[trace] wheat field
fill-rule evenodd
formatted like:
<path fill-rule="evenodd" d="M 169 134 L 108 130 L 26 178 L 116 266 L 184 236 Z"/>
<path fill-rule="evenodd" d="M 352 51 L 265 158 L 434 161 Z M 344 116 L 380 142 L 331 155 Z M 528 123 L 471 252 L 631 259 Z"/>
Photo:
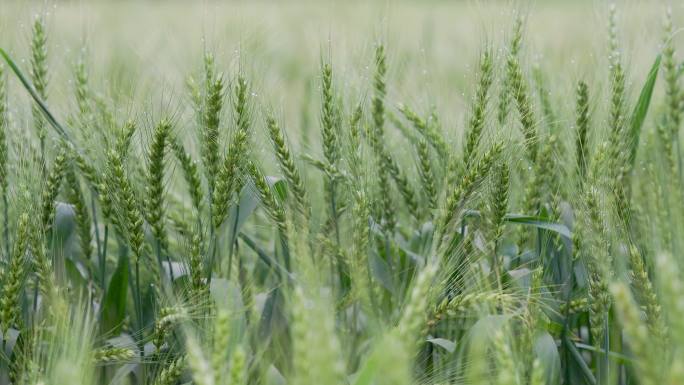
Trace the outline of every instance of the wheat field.
<path fill-rule="evenodd" d="M 7 0 L 0 9 L 0 384 L 60 384 L 469 385 L 683 385 L 684 379 L 684 180 L 680 138 L 684 107 L 681 4 L 650 1 L 601 2 L 397 1 L 19 1 Z"/>

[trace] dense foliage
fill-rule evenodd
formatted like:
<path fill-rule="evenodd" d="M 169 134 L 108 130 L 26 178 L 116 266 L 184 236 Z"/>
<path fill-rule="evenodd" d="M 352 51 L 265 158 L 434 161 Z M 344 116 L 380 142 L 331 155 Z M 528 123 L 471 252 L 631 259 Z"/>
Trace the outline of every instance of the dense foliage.
<path fill-rule="evenodd" d="M 621 53 L 615 8 L 608 15 L 608 68 L 595 68 L 597 75 L 577 82 L 575 91 L 551 95 L 548 79 L 567 76 L 525 64 L 525 18 L 516 15 L 506 47 L 482 46 L 472 84 L 472 97 L 460 135 L 444 125 L 437 109 L 399 104 L 388 96 L 389 53 L 380 41 L 368 61 L 372 74 L 361 93 L 350 92 L 330 59 L 322 58 L 317 83 L 320 146 L 296 146 L 290 138 L 308 133 L 286 126 L 276 109 L 253 97 L 252 80 L 259 76 L 239 66 L 229 74 L 207 49 L 198 71 L 188 78 L 181 108 L 122 116 L 123 102 L 94 87 L 91 78 L 97 71 L 81 53 L 72 70 L 71 108 L 51 108 L 49 34 L 42 16 L 33 23 L 29 60 L 20 60 L 4 51 L 0 85 L 0 191 L 2 195 L 0 296 L 0 384 L 356 384 L 531 384 L 684 384 L 684 305 L 681 273 L 684 207 L 680 128 L 684 109 L 683 68 L 675 56 L 671 17 L 668 13 L 661 52 L 636 86 L 627 83 L 628 62 Z"/>

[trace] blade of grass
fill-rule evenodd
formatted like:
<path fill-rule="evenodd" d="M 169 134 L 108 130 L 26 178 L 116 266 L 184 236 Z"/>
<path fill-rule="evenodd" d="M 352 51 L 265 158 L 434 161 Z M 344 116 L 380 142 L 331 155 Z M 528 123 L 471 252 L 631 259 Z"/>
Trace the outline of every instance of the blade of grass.
<path fill-rule="evenodd" d="M 37 93 L 31 83 L 26 77 L 13 60 L 6 52 L 4 49 L 0 48 L 0 54 L 8 64 L 12 70 L 37 104 L 50 124 L 58 133 L 66 141 L 70 144 L 75 147 L 73 142 L 61 124 L 56 119 Z"/>
<path fill-rule="evenodd" d="M 659 54 L 656 58 L 650 70 L 643 87 L 642 87 L 639 98 L 632 113 L 630 121 L 630 158 L 629 156 L 630 166 L 633 168 L 636 157 L 641 131 L 647 113 L 649 108 L 660 65 L 661 55 Z"/>

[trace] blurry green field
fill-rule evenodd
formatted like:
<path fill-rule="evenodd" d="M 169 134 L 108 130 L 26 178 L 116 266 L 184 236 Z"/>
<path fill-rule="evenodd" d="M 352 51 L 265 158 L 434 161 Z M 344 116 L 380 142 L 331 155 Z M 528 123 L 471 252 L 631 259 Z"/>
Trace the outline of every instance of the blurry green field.
<path fill-rule="evenodd" d="M 389 103 L 405 102 L 426 109 L 436 106 L 450 127 L 462 126 L 478 57 L 484 44 L 494 45 L 501 63 L 513 20 L 514 6 L 505 2 L 456 1 L 399 2 L 261 1 L 250 2 L 176 1 L 67 2 L 41 7 L 21 2 L 6 1 L 0 9 L 0 25 L 4 46 L 16 50 L 18 57 L 26 57 L 32 17 L 37 13 L 49 11 L 48 28 L 51 36 L 52 104 L 70 99 L 71 68 L 85 40 L 94 80 L 103 87 L 158 107 L 160 96 L 171 109 L 183 104 L 177 94 L 183 90 L 186 76 L 201 67 L 201 56 L 204 48 L 214 52 L 223 71 L 232 72 L 241 66 L 253 85 L 258 102 L 281 111 L 290 131 L 301 125 L 302 108 L 315 120 L 315 100 L 302 107 L 302 96 L 315 93 L 319 66 L 322 58 L 335 64 L 336 71 L 344 81 L 343 93 L 359 98 L 367 97 L 366 82 L 372 75 L 372 54 L 375 43 L 382 40 L 387 46 L 389 66 Z M 526 26 L 525 65 L 539 65 L 546 73 L 563 72 L 562 79 L 549 78 L 554 98 L 572 89 L 577 79 L 584 78 L 593 82 L 605 82 L 605 75 L 593 70 L 605 64 L 605 16 L 608 7 L 600 2 L 586 1 L 550 2 L 540 1 L 522 8 L 529 20 Z M 630 76 L 642 78 L 659 46 L 663 7 L 644 1 L 621 5 L 620 25 L 629 27 L 621 31 L 621 41 L 629 59 Z"/>

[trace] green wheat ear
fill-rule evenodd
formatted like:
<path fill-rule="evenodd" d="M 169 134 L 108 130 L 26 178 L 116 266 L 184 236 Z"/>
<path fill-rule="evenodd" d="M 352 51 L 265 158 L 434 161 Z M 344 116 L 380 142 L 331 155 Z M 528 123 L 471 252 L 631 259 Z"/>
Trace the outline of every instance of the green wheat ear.
<path fill-rule="evenodd" d="M 493 61 L 491 52 L 487 49 L 482 55 L 480 62 L 479 77 L 470 119 L 465 137 L 465 147 L 463 151 L 463 162 L 467 168 L 479 143 L 485 123 L 485 117 L 489 96 L 489 92 L 493 79 Z"/>
<path fill-rule="evenodd" d="M 321 68 L 322 78 L 322 104 L 321 119 L 324 157 L 330 166 L 335 166 L 339 155 L 338 146 L 338 132 L 337 113 L 335 110 L 335 105 L 333 85 L 333 77 L 332 66 L 326 62 Z"/>
<path fill-rule="evenodd" d="M 20 312 L 21 308 L 20 301 L 20 294 L 22 293 L 26 270 L 25 269 L 26 265 L 25 255 L 29 245 L 30 233 L 29 215 L 22 213 L 17 226 L 17 232 L 14 240 L 12 252 L 10 258 L 9 265 L 3 275 L 4 280 L 2 291 L 2 299 L 0 299 L 0 327 L 4 336 L 10 327 L 18 328 L 20 321 Z"/>
<path fill-rule="evenodd" d="M 270 218 L 276 224 L 281 236 L 286 242 L 288 233 L 287 220 L 285 212 L 276 199 L 274 194 L 271 188 L 268 184 L 265 177 L 255 164 L 251 162 L 246 166 L 248 173 L 251 177 L 258 194 L 261 202 Z"/>
<path fill-rule="evenodd" d="M 307 218 L 310 216 L 310 204 L 307 198 L 307 192 L 300 172 L 296 165 L 291 152 L 287 145 L 283 132 L 274 118 L 268 115 L 267 120 L 267 126 L 269 137 L 273 146 L 280 169 L 293 192 L 292 196 L 296 204 L 297 210 Z"/>
<path fill-rule="evenodd" d="M 576 94 L 576 157 L 580 183 L 582 183 L 586 177 L 589 160 L 589 147 L 588 138 L 590 121 L 589 110 L 589 93 L 587 84 L 581 80 L 577 85 Z"/>
<path fill-rule="evenodd" d="M 376 168 L 378 176 L 378 188 L 380 196 L 380 205 L 381 219 L 385 228 L 392 233 L 396 225 L 396 222 L 391 195 L 391 191 L 389 183 L 389 171 L 387 165 L 387 160 L 384 147 L 385 100 L 386 88 L 385 78 L 387 70 L 384 46 L 380 44 L 376 46 L 375 57 L 375 72 L 373 80 L 373 87 L 374 93 L 371 102 L 372 106 L 371 113 L 373 124 L 368 136 L 376 159 Z"/>
<path fill-rule="evenodd" d="M 42 195 L 42 208 L 41 215 L 43 228 L 47 231 L 51 227 L 54 213 L 55 201 L 61 187 L 67 167 L 67 152 L 65 148 L 62 148 L 54 160 L 52 167 L 47 174 L 47 180 Z"/>
<path fill-rule="evenodd" d="M 510 71 L 507 69 L 506 73 L 503 79 L 499 92 L 499 100 L 497 114 L 497 119 L 500 126 L 503 126 L 506 122 L 509 112 L 510 98 L 512 93 L 515 92 L 511 79 Z M 510 42 L 508 53 L 508 59 L 506 64 L 506 68 L 510 68 L 509 60 L 517 60 L 521 46 L 523 34 L 522 28 L 523 30 L 524 20 L 519 14 L 515 19 L 513 33 Z"/>
<path fill-rule="evenodd" d="M 41 16 L 35 19 L 33 26 L 33 34 L 31 42 L 31 78 L 36 92 L 42 101 L 47 101 L 48 72 L 47 63 L 47 34 L 45 28 L 45 20 Z M 39 108 L 34 105 L 32 108 L 35 128 L 40 141 L 42 158 L 45 162 L 45 141 L 47 133 L 44 120 Z"/>
<path fill-rule="evenodd" d="M 174 155 L 180 165 L 186 183 L 188 187 L 188 191 L 193 205 L 197 213 L 198 217 L 202 214 L 204 206 L 204 191 L 202 186 L 202 182 L 198 164 L 184 148 L 178 137 L 174 137 L 171 141 L 170 145 Z"/>
<path fill-rule="evenodd" d="M 164 184 L 165 157 L 171 128 L 171 123 L 164 119 L 159 122 L 154 130 L 152 141 L 148 154 L 149 162 L 148 162 L 145 212 L 147 216 L 147 220 L 152 228 L 153 234 L 162 249 L 168 249 L 168 241 L 164 221 L 165 221 Z"/>
<path fill-rule="evenodd" d="M 4 65 L 0 65 L 0 193 L 2 196 L 2 202 L 4 214 L 2 222 L 3 234 L 2 238 L 5 245 L 3 249 L 7 256 L 10 252 L 9 225 L 9 211 L 8 190 L 9 184 L 8 175 L 9 177 L 8 169 L 8 151 L 7 136 L 9 124 L 7 114 L 7 97 L 5 69 Z"/>
<path fill-rule="evenodd" d="M 72 205 L 73 205 L 76 219 L 76 224 L 82 253 L 89 260 L 93 253 L 91 223 L 91 216 L 88 209 L 86 201 L 81 188 L 81 184 L 75 171 L 75 167 L 71 164 L 69 168 L 66 172 L 66 184 L 68 188 L 67 194 Z"/>
<path fill-rule="evenodd" d="M 470 196 L 474 191 L 480 181 L 488 174 L 491 167 L 502 152 L 503 146 L 501 143 L 495 143 L 482 157 L 478 162 L 473 164 L 466 172 L 460 182 L 447 196 L 440 213 L 436 221 L 436 237 L 435 244 L 438 250 L 449 232 L 451 226 L 458 215 L 462 205 Z"/>

